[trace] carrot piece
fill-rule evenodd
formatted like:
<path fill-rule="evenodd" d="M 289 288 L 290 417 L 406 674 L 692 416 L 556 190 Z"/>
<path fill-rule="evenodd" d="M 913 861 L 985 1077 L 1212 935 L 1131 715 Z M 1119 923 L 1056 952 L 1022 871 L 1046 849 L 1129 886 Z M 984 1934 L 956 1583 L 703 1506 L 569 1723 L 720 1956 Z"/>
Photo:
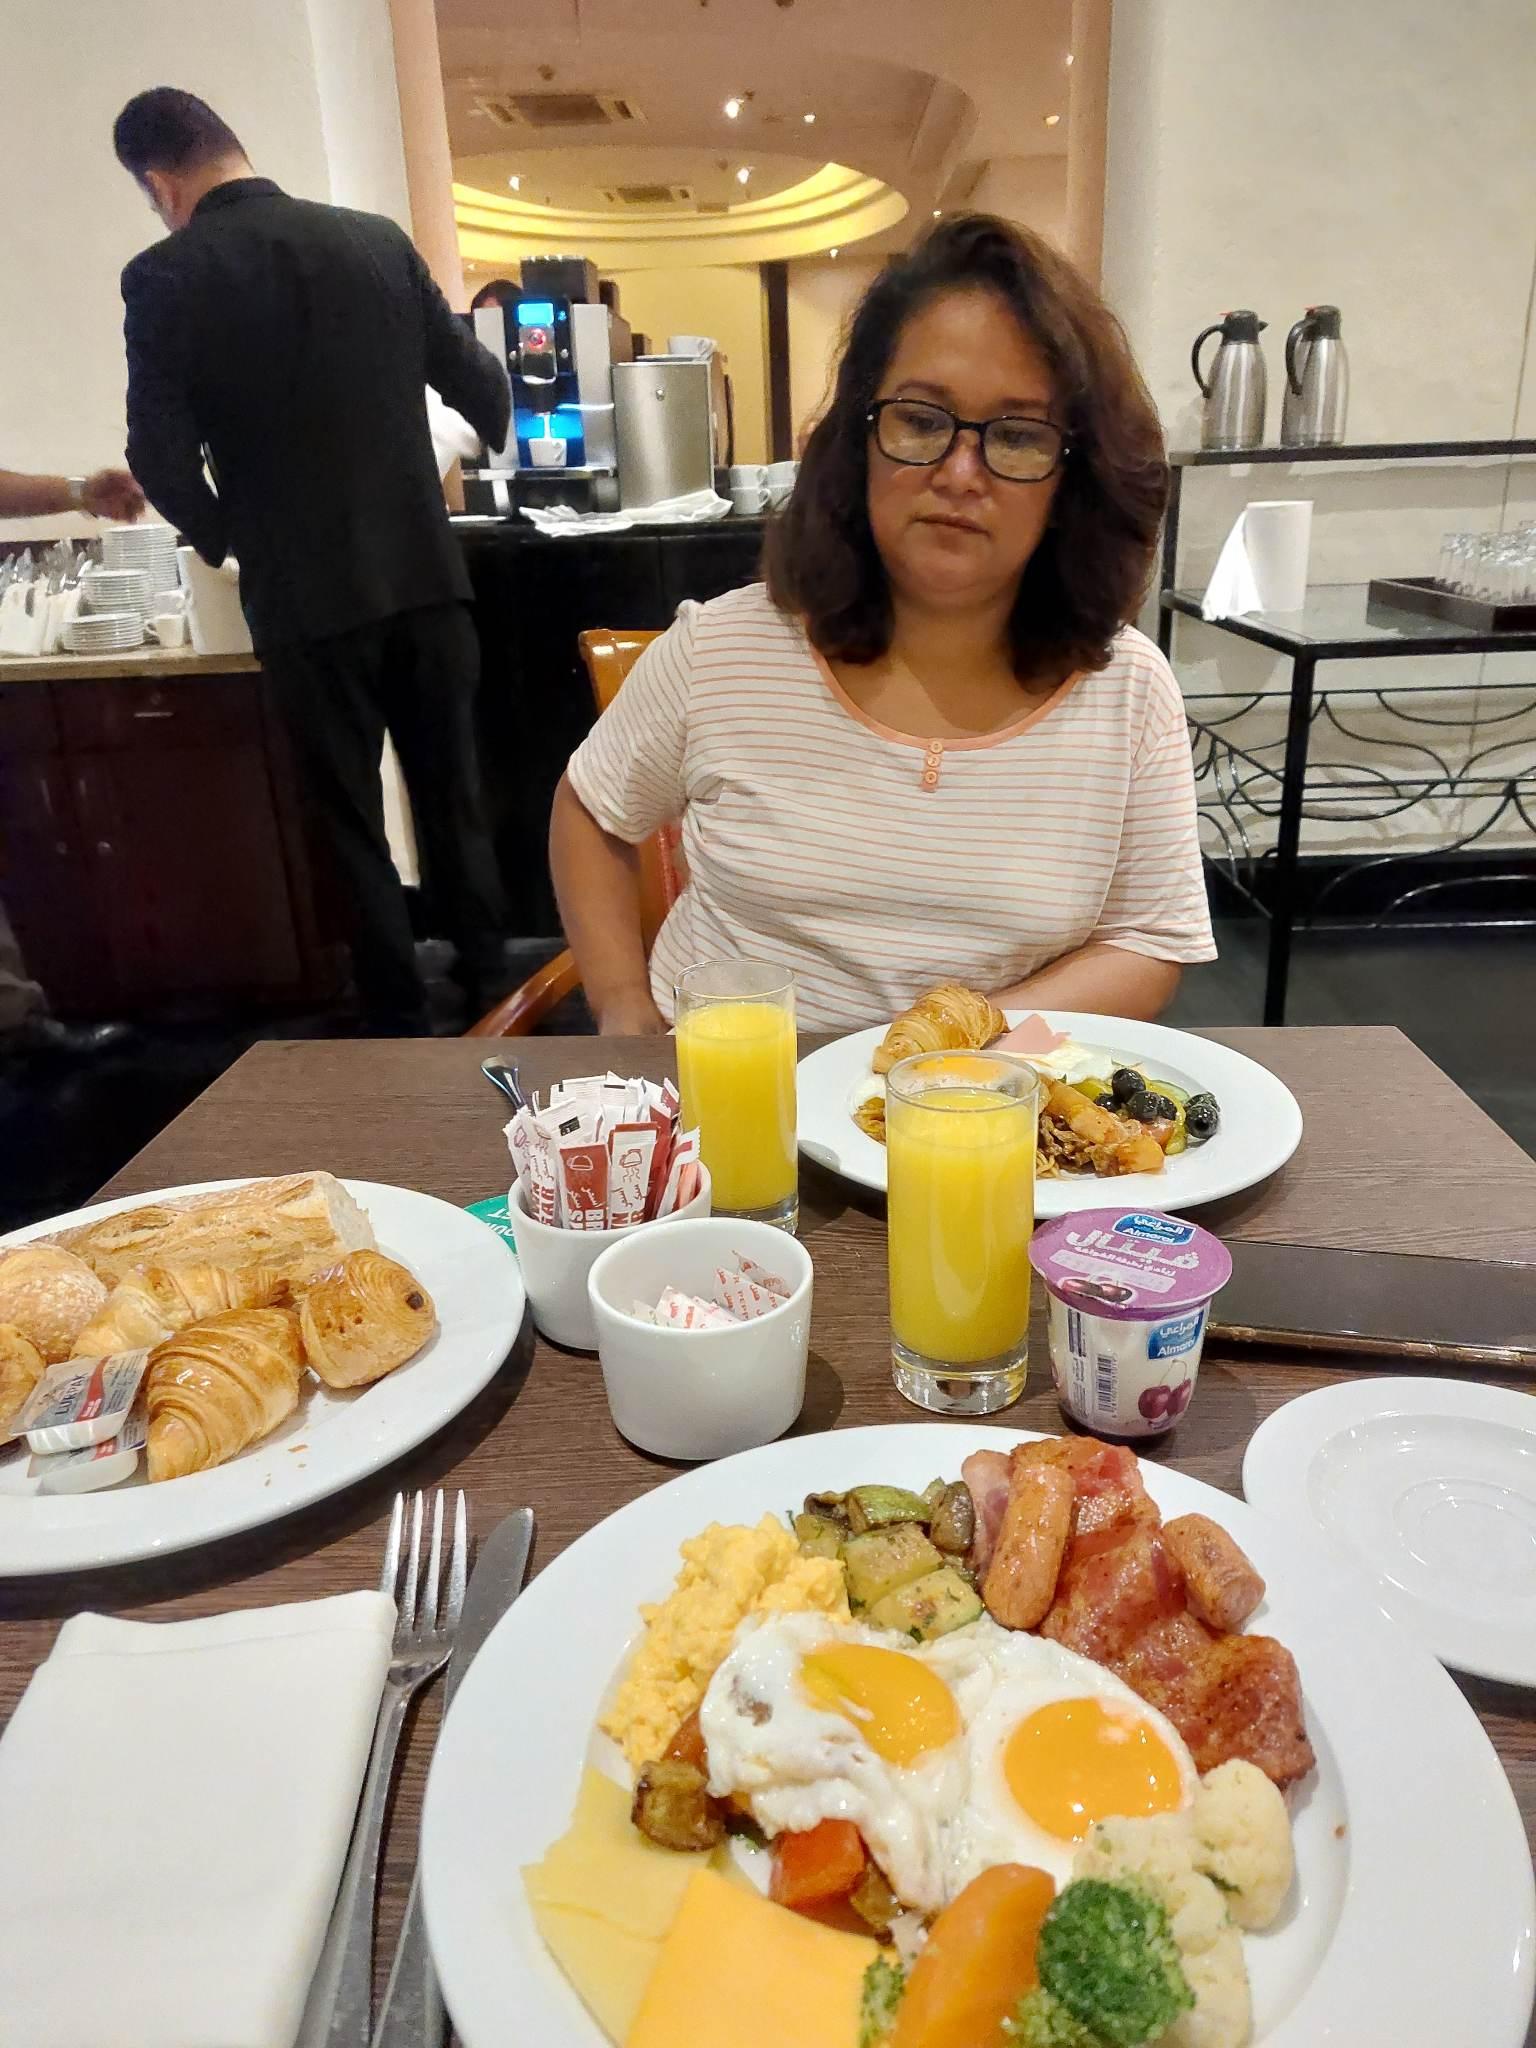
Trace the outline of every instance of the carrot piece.
<path fill-rule="evenodd" d="M 1002 2022 L 1037 1981 L 1035 1950 L 1039 1929 L 1054 1896 L 1054 1882 L 1047 1873 L 1031 1867 L 1005 1863 L 983 1871 L 938 1915 L 912 1968 L 890 2040 L 890 2048 L 970 2048 L 1002 2040 Z"/>
<path fill-rule="evenodd" d="M 770 1894 L 773 1901 L 795 1909 L 814 1907 L 848 1897 L 858 1882 L 867 1861 L 865 1848 L 855 1823 L 826 1818 L 807 1831 L 782 1833 L 774 1839 Z"/>
<path fill-rule="evenodd" d="M 664 1753 L 666 1760 L 686 1762 L 707 1772 L 708 1764 L 698 1709 L 696 1707 L 675 1732 Z"/>

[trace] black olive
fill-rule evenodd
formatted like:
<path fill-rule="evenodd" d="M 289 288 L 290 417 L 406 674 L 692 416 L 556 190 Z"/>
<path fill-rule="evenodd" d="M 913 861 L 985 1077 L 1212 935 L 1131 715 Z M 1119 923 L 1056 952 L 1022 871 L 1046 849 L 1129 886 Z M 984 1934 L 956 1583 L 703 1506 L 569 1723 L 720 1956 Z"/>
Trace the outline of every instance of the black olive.
<path fill-rule="evenodd" d="M 1119 1067 L 1112 1073 L 1110 1086 L 1112 1098 L 1117 1105 L 1123 1107 L 1136 1095 L 1146 1089 L 1145 1077 L 1135 1069 L 1127 1067 Z"/>
<path fill-rule="evenodd" d="M 1123 1106 L 1123 1113 L 1135 1122 L 1148 1123 L 1174 1120 L 1177 1115 L 1177 1107 L 1171 1099 L 1153 1090 L 1144 1087 Z"/>
<path fill-rule="evenodd" d="M 1220 1110 L 1215 1098 L 1207 1092 L 1191 1098 L 1185 1108 L 1185 1123 L 1188 1136 L 1193 1142 L 1203 1142 L 1215 1133 L 1220 1121 Z"/>

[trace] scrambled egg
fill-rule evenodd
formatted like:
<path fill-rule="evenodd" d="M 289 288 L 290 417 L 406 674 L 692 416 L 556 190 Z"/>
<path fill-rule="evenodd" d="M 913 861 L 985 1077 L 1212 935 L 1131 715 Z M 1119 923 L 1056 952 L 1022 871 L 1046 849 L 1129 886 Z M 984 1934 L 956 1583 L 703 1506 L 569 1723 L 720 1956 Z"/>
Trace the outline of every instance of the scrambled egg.
<path fill-rule="evenodd" d="M 711 1676 L 726 1655 L 740 1620 L 753 1612 L 821 1612 L 845 1621 L 849 1614 L 843 1568 L 835 1559 L 802 1555 L 794 1535 L 771 1513 L 753 1527 L 713 1524 L 681 1545 L 683 1564 L 672 1592 L 659 1604 L 641 1608 L 646 1631 L 614 1700 L 599 1725 L 620 1744 L 634 1767 L 660 1757 L 677 1729 L 699 1703 Z"/>

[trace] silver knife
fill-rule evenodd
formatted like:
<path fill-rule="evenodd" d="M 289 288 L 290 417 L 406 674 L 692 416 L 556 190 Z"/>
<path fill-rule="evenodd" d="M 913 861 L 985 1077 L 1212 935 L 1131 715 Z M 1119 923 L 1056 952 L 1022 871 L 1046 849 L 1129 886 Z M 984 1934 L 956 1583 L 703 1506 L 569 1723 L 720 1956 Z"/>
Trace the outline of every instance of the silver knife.
<path fill-rule="evenodd" d="M 534 1531 L 532 1509 L 520 1508 L 497 1527 L 478 1551 L 445 1681 L 442 1710 L 445 1720 L 461 1679 L 488 1636 L 517 1597 L 526 1572 Z M 378 2025 L 370 2048 L 442 2048 L 447 2038 L 447 2018 L 429 1950 L 420 1895 L 419 1859 Z"/>

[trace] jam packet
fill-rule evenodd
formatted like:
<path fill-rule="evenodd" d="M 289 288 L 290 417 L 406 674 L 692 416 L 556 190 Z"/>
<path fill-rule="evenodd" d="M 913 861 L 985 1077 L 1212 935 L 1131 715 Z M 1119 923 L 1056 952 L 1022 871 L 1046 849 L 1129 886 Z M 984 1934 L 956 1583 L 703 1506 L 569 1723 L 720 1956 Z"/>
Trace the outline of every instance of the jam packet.
<path fill-rule="evenodd" d="M 27 1474 L 38 1480 L 38 1491 L 45 1495 L 77 1494 L 97 1491 L 122 1483 L 136 1472 L 147 1437 L 147 1421 L 142 1411 L 136 1408 L 126 1419 L 116 1435 L 83 1448 L 50 1455 L 32 1455 Z"/>

